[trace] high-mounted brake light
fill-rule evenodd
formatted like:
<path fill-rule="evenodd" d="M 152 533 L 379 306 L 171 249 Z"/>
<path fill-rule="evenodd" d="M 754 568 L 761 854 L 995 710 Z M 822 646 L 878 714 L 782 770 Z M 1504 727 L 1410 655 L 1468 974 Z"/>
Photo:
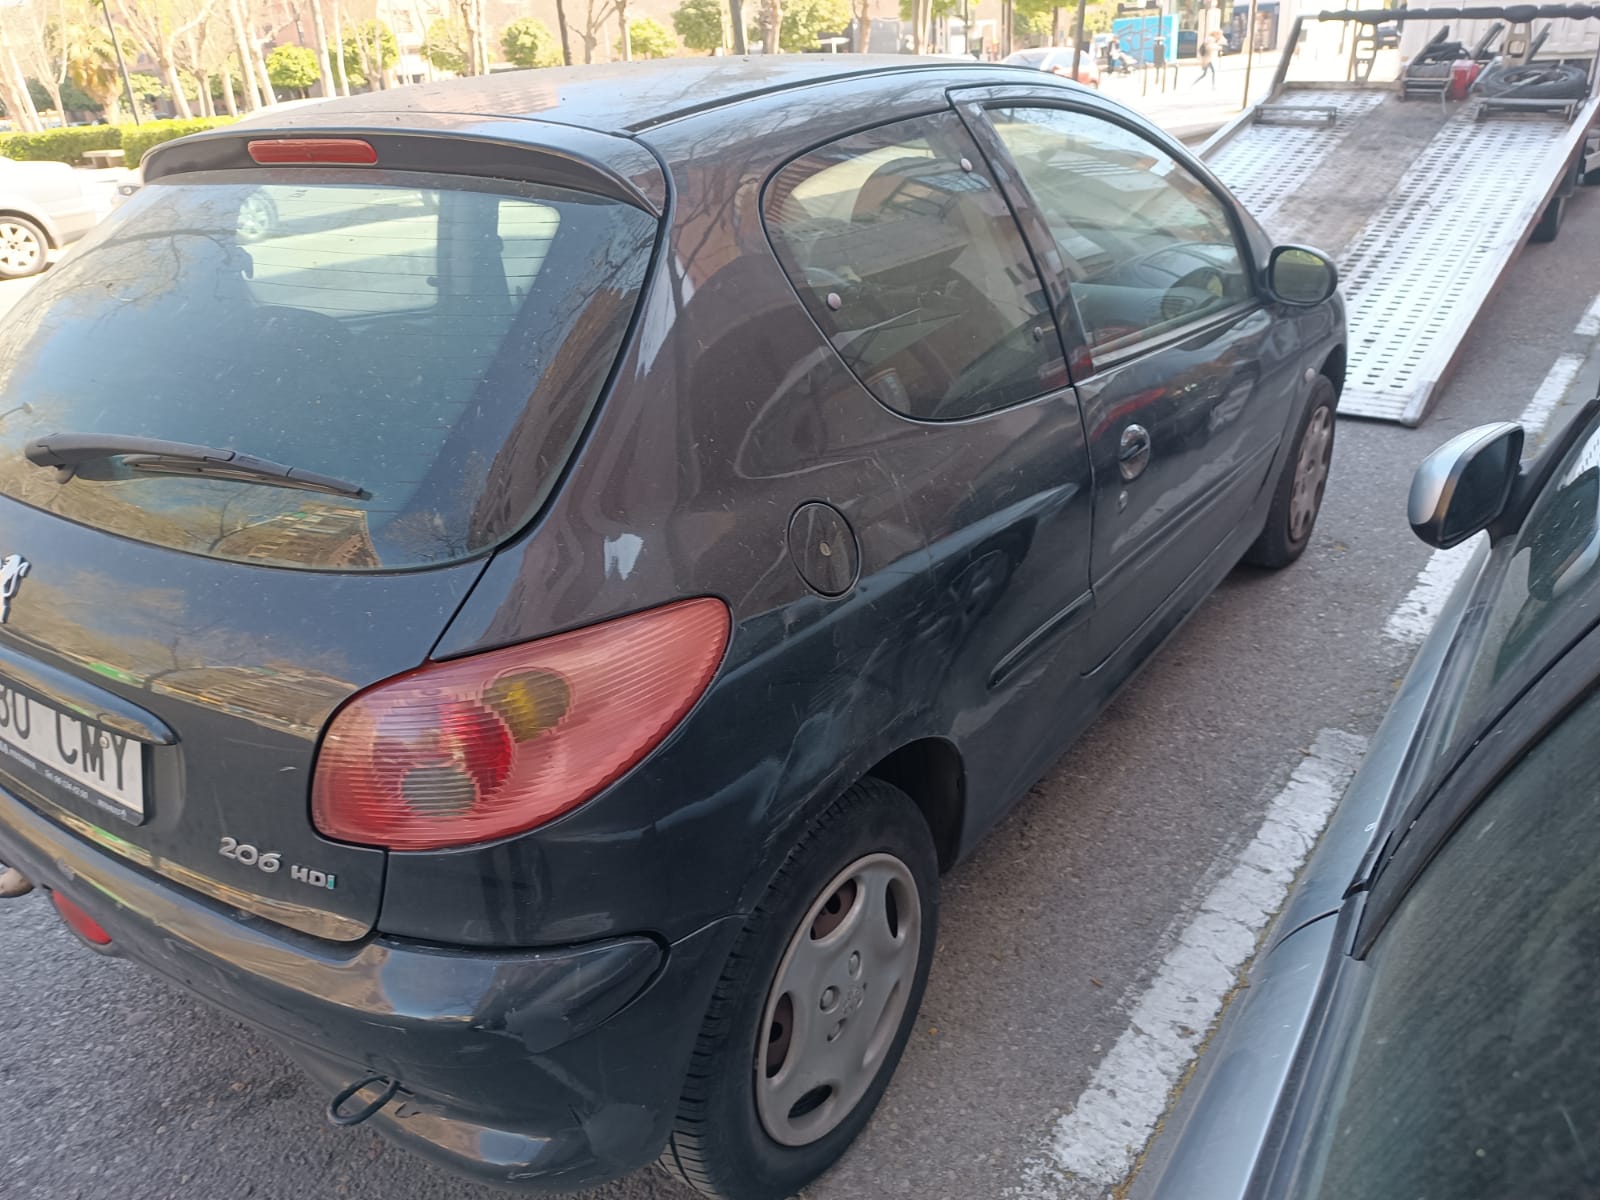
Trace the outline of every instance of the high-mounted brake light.
<path fill-rule="evenodd" d="M 264 165 L 295 165 L 318 164 L 373 165 L 378 161 L 376 149 L 367 141 L 354 138 L 294 138 L 287 139 L 253 140 L 247 143 L 247 151 L 254 162 Z"/>
<path fill-rule="evenodd" d="M 333 718 L 318 756 L 312 791 L 312 817 L 317 830 L 333 839 L 400 850 L 433 849 L 487 841 L 532 829 L 585 802 L 637 764 L 674 729 L 702 695 L 721 661 L 729 635 L 729 611 L 720 600 L 702 598 L 673 604 L 527 644 L 417 669 L 359 694 Z"/>

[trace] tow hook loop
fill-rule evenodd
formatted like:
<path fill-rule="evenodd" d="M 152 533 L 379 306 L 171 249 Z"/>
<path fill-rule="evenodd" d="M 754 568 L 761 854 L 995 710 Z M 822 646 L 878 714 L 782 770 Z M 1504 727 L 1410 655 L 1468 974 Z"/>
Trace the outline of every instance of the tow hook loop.
<path fill-rule="evenodd" d="M 348 1127 L 359 1125 L 373 1116 L 393 1099 L 400 1090 L 400 1082 L 381 1075 L 371 1075 L 361 1079 L 345 1088 L 330 1101 L 326 1115 L 332 1125 Z M 372 1083 L 384 1085 L 377 1097 L 366 1105 L 352 1112 L 342 1112 L 343 1105 Z"/>

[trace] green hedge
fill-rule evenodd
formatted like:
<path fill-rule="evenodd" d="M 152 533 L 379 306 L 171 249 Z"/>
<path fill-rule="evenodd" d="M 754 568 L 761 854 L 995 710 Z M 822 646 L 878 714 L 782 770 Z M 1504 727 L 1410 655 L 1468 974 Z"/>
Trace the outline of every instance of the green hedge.
<path fill-rule="evenodd" d="M 85 151 L 122 148 L 127 166 L 136 166 L 149 148 L 163 142 L 230 123 L 233 118 L 221 117 L 186 120 L 162 120 L 142 124 L 104 125 L 52 129 L 37 133 L 13 133 L 0 136 L 0 155 L 14 159 L 36 161 L 58 161 L 73 164 L 80 162 Z"/>
<path fill-rule="evenodd" d="M 234 117 L 188 119 L 148 122 L 140 126 L 122 126 L 122 137 L 121 144 L 124 151 L 126 164 L 131 167 L 138 164 L 147 150 L 160 143 L 232 123 Z"/>
<path fill-rule="evenodd" d="M 117 148 L 122 145 L 122 128 L 110 125 L 87 126 L 51 129 L 36 133 L 17 132 L 0 136 L 0 155 L 18 160 L 78 162 L 85 151 Z"/>

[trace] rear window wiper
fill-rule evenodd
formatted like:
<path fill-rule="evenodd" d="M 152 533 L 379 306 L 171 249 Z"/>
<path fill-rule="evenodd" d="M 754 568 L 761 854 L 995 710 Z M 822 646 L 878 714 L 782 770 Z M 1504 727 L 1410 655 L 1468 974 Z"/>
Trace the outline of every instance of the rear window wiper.
<path fill-rule="evenodd" d="M 117 464 L 129 471 L 148 474 L 216 478 L 320 492 L 356 499 L 370 499 L 370 493 L 357 484 L 228 449 L 136 436 L 74 433 L 64 433 L 33 439 L 24 446 L 24 455 L 33 465 L 59 468 L 59 480 L 64 483 L 81 473 L 85 479 L 100 477 L 82 468 L 100 463 Z"/>

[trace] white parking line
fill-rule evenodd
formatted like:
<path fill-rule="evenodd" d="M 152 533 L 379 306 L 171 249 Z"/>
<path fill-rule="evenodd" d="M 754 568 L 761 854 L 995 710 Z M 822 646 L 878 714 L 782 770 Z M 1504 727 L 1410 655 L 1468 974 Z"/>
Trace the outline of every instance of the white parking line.
<path fill-rule="evenodd" d="M 1562 354 L 1556 360 L 1519 418 L 1527 433 L 1530 448 L 1538 439 L 1551 413 L 1574 381 L 1584 364 L 1584 356 L 1577 354 Z"/>
<path fill-rule="evenodd" d="M 1410 590 L 1387 619 L 1382 630 L 1384 638 L 1409 646 L 1420 645 L 1430 630 L 1477 547 L 1479 539 L 1475 538 L 1451 549 L 1434 551 Z"/>
<path fill-rule="evenodd" d="M 1600 336 L 1600 295 L 1597 295 L 1579 321 L 1575 329 L 1576 334 L 1583 337 L 1589 337 Z"/>
<path fill-rule="evenodd" d="M 1171 1092 L 1198 1051 L 1270 919 L 1276 912 L 1365 751 L 1365 739 L 1342 731 L 1324 729 L 1269 807 L 1261 826 L 1203 902 L 1132 1009 L 1129 1025 L 1094 1072 L 1089 1086 L 1072 1109 L 1056 1123 L 1041 1153 L 1025 1166 L 1021 1185 L 1008 1190 L 1016 1200 L 1090 1200 L 1123 1180 L 1167 1108 Z"/>

